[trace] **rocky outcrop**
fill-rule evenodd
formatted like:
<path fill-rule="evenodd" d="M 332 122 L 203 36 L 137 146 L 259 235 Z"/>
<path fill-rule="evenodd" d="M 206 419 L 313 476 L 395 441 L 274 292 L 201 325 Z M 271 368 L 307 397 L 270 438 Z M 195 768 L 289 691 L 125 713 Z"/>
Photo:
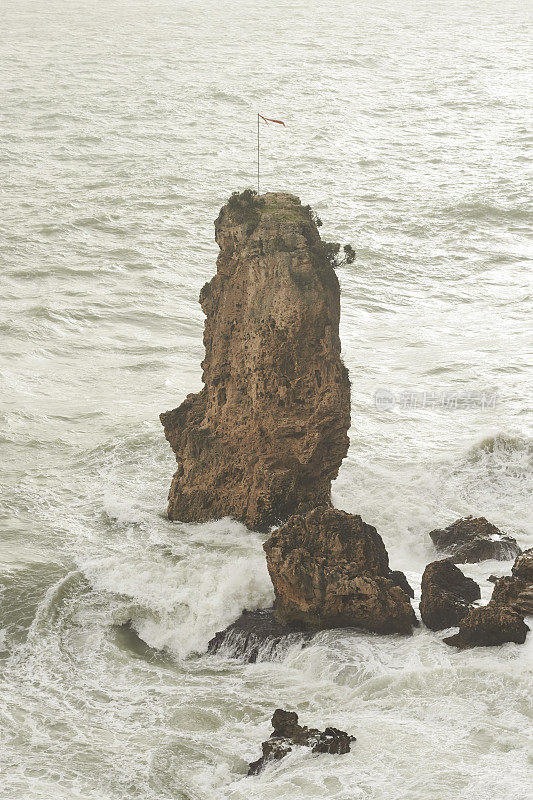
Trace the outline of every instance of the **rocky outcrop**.
<path fill-rule="evenodd" d="M 513 608 L 522 614 L 529 615 L 533 615 L 533 586 L 530 584 L 527 588 L 520 592 L 520 593 L 513 604 Z"/>
<path fill-rule="evenodd" d="M 530 585 L 527 581 L 513 576 L 504 576 L 496 580 L 491 599 L 489 604 L 498 605 L 514 606 L 522 592 L 527 591 Z"/>
<path fill-rule="evenodd" d="M 458 520 L 446 528 L 431 531 L 429 535 L 438 551 L 450 557 L 454 563 L 474 563 L 488 559 L 505 560 L 513 558 L 522 552 L 515 539 L 505 535 L 495 526 L 482 517 L 476 518 L 470 516 Z"/>
<path fill-rule="evenodd" d="M 459 568 L 455 566 L 451 560 L 446 559 L 433 562 L 427 565 L 422 576 L 420 610 L 422 621 L 429 628 L 435 631 L 457 626 L 470 609 L 473 602 L 481 597 L 480 587 L 474 580 L 465 576 Z"/>
<path fill-rule="evenodd" d="M 258 197 L 249 191 L 231 198 L 215 221 L 215 237 L 220 249 L 215 277 L 201 289 L 200 302 L 206 317 L 204 333 L 203 390 L 190 396 L 177 408 L 160 415 L 166 436 L 179 462 L 169 493 L 168 517 L 185 521 L 204 521 L 230 515 L 254 529 L 266 530 L 297 512 L 304 513 L 319 504 L 330 504 L 330 486 L 347 451 L 350 420 L 350 386 L 347 371 L 342 362 L 339 334 L 339 283 L 309 208 L 290 194 L 266 194 Z"/>
<path fill-rule="evenodd" d="M 388 575 L 389 580 L 396 586 L 399 586 L 410 598 L 414 598 L 415 593 L 408 581 L 405 573 L 399 570 L 391 570 Z"/>
<path fill-rule="evenodd" d="M 381 633 L 410 633 L 416 620 L 408 594 L 391 579 L 387 552 L 380 536 L 374 527 L 363 522 L 361 517 L 327 507 L 318 507 L 305 516 L 295 515 L 283 526 L 276 530 L 264 545 L 269 573 L 273 583 L 276 598 L 274 607 L 277 619 L 284 625 L 295 624 L 311 629 L 346 627 L 355 627 Z"/>
<path fill-rule="evenodd" d="M 511 571 L 514 577 L 524 580 L 533 585 L 533 548 L 529 548 L 519 555 L 516 559 Z"/>
<path fill-rule="evenodd" d="M 355 737 L 330 726 L 323 731 L 298 725 L 298 714 L 277 708 L 272 718 L 272 725 L 274 729 L 269 739 L 262 744 L 262 755 L 257 761 L 250 763 L 248 774 L 249 776 L 258 774 L 268 763 L 282 758 L 292 751 L 294 745 L 310 747 L 313 753 L 345 754 L 349 752 L 351 743 L 355 741 Z"/>
<path fill-rule="evenodd" d="M 463 649 L 478 646 L 494 646 L 509 642 L 520 644 L 524 643 L 529 627 L 525 624 L 522 616 L 507 606 L 489 605 L 484 607 L 474 608 L 463 618 L 460 624 L 458 633 L 443 640 L 446 644 Z"/>
<path fill-rule="evenodd" d="M 299 643 L 303 644 L 311 638 L 313 633 L 298 625 L 283 625 L 276 619 L 273 609 L 261 609 L 252 611 L 245 610 L 237 620 L 222 631 L 218 631 L 208 644 L 208 654 L 214 654 L 221 653 L 230 657 L 238 658 L 248 663 L 254 663 L 259 660 L 272 660 L 282 655 L 291 645 Z"/>
<path fill-rule="evenodd" d="M 513 566 L 511 576 L 504 576 L 496 580 L 491 599 L 490 605 L 500 605 L 508 606 L 523 614 L 533 614 L 533 547 L 517 557 Z"/>

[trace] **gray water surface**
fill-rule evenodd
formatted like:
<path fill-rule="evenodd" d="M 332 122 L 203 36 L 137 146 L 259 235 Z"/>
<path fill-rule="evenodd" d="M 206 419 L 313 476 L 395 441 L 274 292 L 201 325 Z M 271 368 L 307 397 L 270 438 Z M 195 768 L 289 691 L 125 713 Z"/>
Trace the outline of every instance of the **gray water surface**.
<path fill-rule="evenodd" d="M 245 609 L 267 605 L 273 599 L 259 536 L 228 519 L 198 526 L 167 522 L 163 514 L 174 461 L 157 416 L 200 388 L 203 317 L 196 297 L 215 269 L 214 217 L 231 192 L 255 185 L 256 112 L 285 120 L 287 128 L 262 127 L 263 189 L 293 191 L 320 213 L 324 238 L 355 244 L 357 262 L 341 270 L 343 355 L 352 379 L 352 445 L 334 488 L 335 504 L 378 526 L 395 567 L 404 569 L 418 590 L 424 565 L 435 557 L 427 532 L 466 513 L 486 516 L 526 547 L 531 545 L 531 373 L 526 372 L 531 300 L 528 172 L 531 162 L 530 52 L 531 6 L 521 0 L 370 2 L 246 2 L 4 0 L 2 7 L 0 110 L 1 397 L 2 487 L 0 573 L 0 797 L 6 800 L 279 800 L 406 800 L 525 800 L 530 797 L 531 643 L 457 653 L 423 627 L 407 639 L 341 631 L 320 634 L 307 649 L 295 645 L 273 662 L 252 664 L 204 655 L 208 639 Z M 349 756 L 315 756 L 300 748 L 253 780 L 244 778 L 247 762 L 258 757 L 275 707 L 296 709 L 303 724 L 340 726 L 358 737 Z M 490 598 L 489 574 L 507 572 L 511 564 L 487 562 L 466 568 Z"/>

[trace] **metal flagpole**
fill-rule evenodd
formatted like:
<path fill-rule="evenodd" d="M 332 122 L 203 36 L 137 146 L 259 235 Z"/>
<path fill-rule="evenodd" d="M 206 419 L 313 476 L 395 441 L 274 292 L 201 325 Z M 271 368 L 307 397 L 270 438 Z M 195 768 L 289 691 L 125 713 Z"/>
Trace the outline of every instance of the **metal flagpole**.
<path fill-rule="evenodd" d="M 260 121 L 260 116 L 258 112 L 257 117 L 257 193 L 259 196 L 260 190 L 260 127 L 259 129 Z"/>

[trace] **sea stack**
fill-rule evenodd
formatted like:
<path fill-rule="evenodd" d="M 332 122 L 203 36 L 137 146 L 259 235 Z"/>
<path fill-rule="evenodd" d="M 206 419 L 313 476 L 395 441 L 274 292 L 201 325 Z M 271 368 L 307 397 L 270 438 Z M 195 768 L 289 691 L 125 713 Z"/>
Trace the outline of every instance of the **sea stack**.
<path fill-rule="evenodd" d="M 342 362 L 339 334 L 340 296 L 338 280 L 310 209 L 291 194 L 279 193 L 257 196 L 249 190 L 232 196 L 215 221 L 215 237 L 220 249 L 215 277 L 201 289 L 200 302 L 206 317 L 204 333 L 203 390 L 188 396 L 178 408 L 160 415 L 166 436 L 179 462 L 169 491 L 168 518 L 190 522 L 230 516 L 259 531 L 284 522 L 294 513 L 305 513 L 319 505 L 330 505 L 330 488 L 349 446 L 350 386 L 347 371 Z"/>

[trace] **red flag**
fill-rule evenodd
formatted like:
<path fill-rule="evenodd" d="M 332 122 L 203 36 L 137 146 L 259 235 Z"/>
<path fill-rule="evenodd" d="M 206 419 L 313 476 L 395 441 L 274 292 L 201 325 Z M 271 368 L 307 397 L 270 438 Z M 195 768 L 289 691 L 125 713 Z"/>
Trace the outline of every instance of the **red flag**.
<path fill-rule="evenodd" d="M 262 119 L 268 124 L 268 122 L 271 122 L 279 124 L 285 126 L 285 124 L 283 121 L 264 117 L 263 115 L 259 114 L 257 115 Z"/>

